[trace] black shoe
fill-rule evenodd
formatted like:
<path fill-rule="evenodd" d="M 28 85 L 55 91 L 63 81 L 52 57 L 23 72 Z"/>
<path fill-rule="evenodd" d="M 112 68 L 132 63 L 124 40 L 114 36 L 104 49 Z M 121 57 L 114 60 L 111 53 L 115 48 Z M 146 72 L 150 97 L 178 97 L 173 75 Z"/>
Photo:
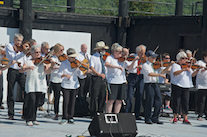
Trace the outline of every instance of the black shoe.
<path fill-rule="evenodd" d="M 9 116 L 8 120 L 9 119 L 10 120 L 14 120 L 14 117 L 13 116 Z"/>
<path fill-rule="evenodd" d="M 163 124 L 163 122 L 159 121 L 151 121 L 154 123 L 159 124 Z"/>
<path fill-rule="evenodd" d="M 136 118 L 136 120 L 143 120 L 141 119 L 143 118 L 140 117 Z"/>
<path fill-rule="evenodd" d="M 150 120 L 145 121 L 146 124 L 152 124 L 154 123 Z"/>

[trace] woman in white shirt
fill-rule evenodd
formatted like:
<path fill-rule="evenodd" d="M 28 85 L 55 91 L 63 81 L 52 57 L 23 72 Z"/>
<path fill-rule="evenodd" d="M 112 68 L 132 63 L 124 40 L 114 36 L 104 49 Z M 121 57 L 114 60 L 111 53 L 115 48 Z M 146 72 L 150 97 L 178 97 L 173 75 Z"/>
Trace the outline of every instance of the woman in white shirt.
<path fill-rule="evenodd" d="M 80 75 L 83 73 L 77 68 L 72 68 L 71 65 L 72 62 L 75 61 L 75 57 L 79 56 L 78 55 L 73 48 L 69 48 L 67 51 L 67 53 L 68 59 L 62 62 L 58 72 L 58 76 L 63 79 L 62 80 L 61 86 L 61 90 L 63 93 L 63 113 L 62 120 L 59 124 L 64 125 L 62 124 L 70 123 L 74 123 L 74 118 L 73 120 L 75 106 L 76 96 L 77 90 L 80 86 L 78 79 L 78 75 Z"/>
<path fill-rule="evenodd" d="M 134 63 L 138 58 L 138 55 L 129 66 L 129 61 L 118 62 L 118 57 L 119 59 L 122 55 L 122 51 L 123 47 L 117 43 L 114 43 L 111 48 L 112 55 L 111 55 L 106 58 L 105 65 L 107 68 L 106 78 L 108 82 L 110 85 L 111 93 L 109 92 L 108 100 L 106 105 L 106 109 L 107 113 L 111 113 L 112 112 L 113 104 L 115 101 L 114 112 L 115 113 L 119 113 L 122 105 L 122 100 L 126 99 L 125 98 L 126 87 L 126 83 L 125 68 L 129 70 L 133 69 Z"/>
<path fill-rule="evenodd" d="M 47 87 L 45 73 L 49 74 L 53 68 L 55 64 L 52 60 L 50 65 L 46 65 L 42 63 L 40 64 L 36 64 L 35 60 L 41 57 L 41 50 L 40 46 L 36 45 L 34 45 L 31 47 L 31 51 L 32 59 L 27 61 L 19 71 L 22 73 L 26 72 L 27 73 L 26 77 L 25 88 L 26 96 L 24 102 L 24 117 L 28 126 L 39 125 L 39 124 L 36 120 L 36 114 L 39 101 L 40 97 L 42 94 L 47 92 Z"/>
<path fill-rule="evenodd" d="M 196 87 L 198 90 L 198 100 L 197 107 L 198 119 L 196 120 L 203 121 L 202 116 L 203 116 L 203 112 L 205 112 L 206 117 L 207 115 L 207 105 L 205 105 L 205 101 L 207 98 L 207 72 L 205 68 L 206 68 L 207 62 L 207 50 L 205 51 L 204 51 L 202 56 L 203 58 L 204 59 L 197 61 L 199 62 L 196 62 L 198 66 L 204 67 L 198 71 L 196 79 Z"/>
<path fill-rule="evenodd" d="M 174 63 L 172 66 L 171 73 L 172 94 L 171 93 L 172 99 L 173 117 L 174 115 L 173 123 L 177 123 L 177 116 L 179 112 L 180 104 L 182 104 L 182 112 L 184 117 L 183 124 L 192 124 L 187 120 L 189 105 L 189 88 L 193 87 L 192 79 L 196 74 L 195 72 L 193 73 L 192 69 L 188 67 L 186 68 L 182 68 L 181 65 L 186 63 L 187 59 L 187 56 L 185 52 L 181 51 L 176 56 L 178 63 Z M 197 69 L 196 71 L 198 71 Z"/>
<path fill-rule="evenodd" d="M 62 80 L 58 75 L 58 71 L 61 64 L 60 60 L 57 58 L 62 55 L 63 55 L 64 48 L 62 44 L 57 43 L 53 48 L 55 54 L 51 59 L 55 62 L 56 62 L 55 66 L 54 66 L 52 71 L 51 72 L 50 76 L 51 86 L 54 92 L 54 111 L 55 115 L 54 120 L 58 120 L 59 106 L 60 93 L 61 89 L 61 84 Z"/>

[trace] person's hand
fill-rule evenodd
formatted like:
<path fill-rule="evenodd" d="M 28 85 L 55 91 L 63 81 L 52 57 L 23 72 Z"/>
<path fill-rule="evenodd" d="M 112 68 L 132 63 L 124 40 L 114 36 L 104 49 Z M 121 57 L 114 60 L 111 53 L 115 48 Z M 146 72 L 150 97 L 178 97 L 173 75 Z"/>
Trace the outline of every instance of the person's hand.
<path fill-rule="evenodd" d="M 122 71 L 124 70 L 124 68 L 120 66 L 116 67 Z"/>
<path fill-rule="evenodd" d="M 34 70 L 35 68 L 35 66 L 29 66 L 28 69 Z"/>
<path fill-rule="evenodd" d="M 0 75 L 2 75 L 2 71 L 0 69 Z"/>
<path fill-rule="evenodd" d="M 14 60 L 10 63 L 13 64 L 18 63 L 16 62 L 18 61 Z"/>
<path fill-rule="evenodd" d="M 100 74 L 100 77 L 102 77 L 102 79 L 105 79 L 105 74 L 101 73 L 103 74 Z"/>
<path fill-rule="evenodd" d="M 142 65 L 137 65 L 136 68 L 138 68 L 142 69 Z"/>
<path fill-rule="evenodd" d="M 159 76 L 164 78 L 165 79 L 166 78 L 165 74 L 160 74 Z"/>
<path fill-rule="evenodd" d="M 68 81 L 71 77 L 71 75 L 65 75 L 68 79 Z"/>

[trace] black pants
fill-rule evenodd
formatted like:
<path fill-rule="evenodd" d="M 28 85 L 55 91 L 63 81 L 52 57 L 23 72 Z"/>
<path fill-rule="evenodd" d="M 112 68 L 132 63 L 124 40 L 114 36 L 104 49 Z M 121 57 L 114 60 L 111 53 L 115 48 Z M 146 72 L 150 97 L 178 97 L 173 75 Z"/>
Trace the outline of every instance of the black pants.
<path fill-rule="evenodd" d="M 7 75 L 8 85 L 7 101 L 8 110 L 8 114 L 9 116 L 13 116 L 14 114 L 14 95 L 13 97 L 14 92 L 14 88 L 15 82 L 18 82 L 19 86 L 20 84 L 21 90 L 22 91 L 26 90 L 25 89 L 25 82 L 26 78 L 24 74 L 25 73 L 19 73 L 19 70 L 14 70 L 16 69 L 9 68 L 8 71 Z"/>
<path fill-rule="evenodd" d="M 58 114 L 59 110 L 59 103 L 60 95 L 61 87 L 61 83 L 55 83 L 51 82 L 51 85 L 54 92 L 54 100 L 55 98 L 54 103 L 54 110 L 55 114 Z"/>
<path fill-rule="evenodd" d="M 203 116 L 203 112 L 204 112 L 206 116 L 207 114 L 207 98 L 206 100 L 207 96 L 207 89 L 199 89 L 198 92 L 198 101 L 197 108 L 198 114 L 199 116 Z"/>
<path fill-rule="evenodd" d="M 73 118 L 74 115 L 75 105 L 77 90 L 75 89 L 69 89 L 61 88 L 61 89 L 63 93 L 63 114 L 62 119 L 66 119 L 70 120 L 68 119 Z"/>
<path fill-rule="evenodd" d="M 176 114 L 180 113 L 180 104 L 181 106 L 182 104 L 182 108 L 181 112 L 184 114 L 188 114 L 189 104 L 189 88 L 182 88 L 178 86 L 172 84 L 172 105 L 173 113 L 177 113 Z"/>
<path fill-rule="evenodd" d="M 26 122 L 31 121 L 36 121 L 36 119 L 37 107 L 39 106 L 40 98 L 42 95 L 42 93 L 40 92 L 31 92 L 27 94 L 26 95 L 24 101 L 24 117 L 26 121 Z"/>
<path fill-rule="evenodd" d="M 0 107 L 2 105 L 3 93 L 3 75 L 4 74 L 0 75 Z"/>
<path fill-rule="evenodd" d="M 94 116 L 98 110 L 98 112 L 103 112 L 105 108 L 105 104 L 106 92 L 105 94 L 106 89 L 106 85 L 104 80 L 101 79 L 103 78 L 96 76 L 92 76 L 91 78 L 92 88 L 90 96 L 91 97 L 90 100 L 90 112 L 91 116 Z"/>
<path fill-rule="evenodd" d="M 161 104 L 162 106 L 161 93 L 159 87 L 159 85 L 155 83 L 145 83 L 144 88 L 146 92 L 146 96 L 145 113 L 145 121 L 148 121 L 150 119 L 153 121 L 159 121 L 159 116 L 160 110 Z M 151 111 L 154 104 L 154 111 L 152 117 L 151 115 Z"/>
<path fill-rule="evenodd" d="M 78 97 L 85 98 L 86 98 L 87 94 L 91 89 L 90 90 L 91 85 L 90 87 L 91 81 L 91 74 L 87 74 L 87 77 L 83 79 L 80 79 L 79 77 L 80 88 L 79 86 L 78 93 Z"/>

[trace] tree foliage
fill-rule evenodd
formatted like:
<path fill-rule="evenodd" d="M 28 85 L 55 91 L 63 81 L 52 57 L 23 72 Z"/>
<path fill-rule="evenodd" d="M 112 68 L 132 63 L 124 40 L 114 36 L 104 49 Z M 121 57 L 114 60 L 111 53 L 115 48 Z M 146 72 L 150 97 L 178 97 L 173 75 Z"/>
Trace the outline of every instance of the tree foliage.
<path fill-rule="evenodd" d="M 75 13 L 87 14 L 100 15 L 110 15 L 117 16 L 118 12 L 119 0 L 75 0 L 75 4 L 76 10 L 75 8 Z M 129 11 L 147 12 L 151 12 L 156 13 L 174 15 L 175 13 L 175 4 L 176 0 L 139 0 L 141 1 L 162 2 L 162 4 L 152 3 L 132 2 L 128 2 Z M 32 0 L 33 3 L 38 4 L 46 4 L 44 5 L 33 5 L 33 10 L 56 11 L 54 12 L 66 12 L 68 8 L 49 6 L 45 6 L 48 5 L 57 5 L 66 6 L 67 4 L 67 0 Z M 190 15 L 192 12 L 192 4 L 197 1 L 199 0 L 184 0 L 183 15 Z M 146 16 L 151 14 L 141 13 L 129 13 L 129 16 Z M 197 12 L 202 12 L 202 5 L 198 5 Z M 14 2 L 18 2 L 21 0 L 14 0 Z M 111 9 L 109 10 L 99 10 L 101 9 Z M 93 9 L 86 9 L 86 7 L 89 8 L 95 8 Z M 172 4 L 165 4 L 167 3 L 174 3 Z M 17 8 L 19 7 L 17 6 L 13 6 Z M 195 12 L 195 7 L 194 10 Z"/>

